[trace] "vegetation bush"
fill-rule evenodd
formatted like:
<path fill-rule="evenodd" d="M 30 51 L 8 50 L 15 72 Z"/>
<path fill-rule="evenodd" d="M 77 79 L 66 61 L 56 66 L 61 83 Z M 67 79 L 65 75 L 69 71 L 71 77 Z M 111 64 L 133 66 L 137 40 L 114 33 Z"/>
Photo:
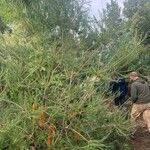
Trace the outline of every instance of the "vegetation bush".
<path fill-rule="evenodd" d="M 132 63 L 136 62 L 141 53 L 144 53 L 145 48 L 142 44 L 143 38 L 139 36 L 136 31 L 132 29 L 132 24 L 128 23 L 122 23 L 121 27 L 118 32 L 113 32 L 116 38 L 112 39 L 109 36 L 109 29 L 96 35 L 96 45 L 89 49 L 87 47 L 91 41 L 84 41 L 90 31 L 88 21 L 86 20 L 87 25 L 83 27 L 84 20 L 82 17 L 87 14 L 81 9 L 77 10 L 83 14 L 78 16 L 76 22 L 72 25 L 70 20 L 72 16 L 69 18 L 64 10 L 69 8 L 75 6 L 80 8 L 82 3 L 75 1 L 75 4 L 70 0 L 67 6 L 63 5 L 62 10 L 62 16 L 60 17 L 51 16 L 43 22 L 43 16 L 42 9 L 46 10 L 51 15 L 51 11 L 57 12 L 60 8 L 59 0 L 52 4 L 57 7 L 53 10 L 51 7 L 45 8 L 44 2 L 37 1 L 36 5 L 26 6 L 24 2 L 16 1 L 8 1 L 2 0 L 3 11 L 0 12 L 5 18 L 5 23 L 13 19 L 13 34 L 6 33 L 1 35 L 0 44 L 0 134 L 0 149 L 14 149 L 18 150 L 22 149 L 30 149 L 34 147 L 39 150 L 44 149 L 79 149 L 93 150 L 100 149 L 105 150 L 126 149 L 130 149 L 129 141 L 129 137 L 132 127 L 126 110 L 120 109 L 113 111 L 106 102 L 105 92 L 107 89 L 110 79 L 110 75 L 115 71 L 121 72 L 137 68 Z M 61 17 L 64 20 L 67 15 L 67 24 L 63 24 L 65 21 L 60 22 Z M 79 24 L 82 24 L 75 30 L 73 25 Z M 37 9 L 35 8 L 41 6 L 41 11 Z M 13 16 L 7 14 L 10 10 Z M 48 0 L 48 5 L 52 2 Z M 16 7 L 16 12 L 12 11 Z M 56 30 L 59 25 L 60 30 Z M 95 77 L 97 82 L 95 87 Z M 92 30 L 93 33 L 97 30 Z M 4 7 L 6 9 L 4 14 Z"/>

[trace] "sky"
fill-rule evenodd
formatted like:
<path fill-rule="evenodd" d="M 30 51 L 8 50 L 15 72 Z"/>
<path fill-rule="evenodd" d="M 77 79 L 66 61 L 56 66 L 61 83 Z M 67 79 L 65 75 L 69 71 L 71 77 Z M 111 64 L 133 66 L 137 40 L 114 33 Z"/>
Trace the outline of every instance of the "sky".
<path fill-rule="evenodd" d="M 91 16 L 93 16 L 93 15 L 97 17 L 99 16 L 99 11 L 103 11 L 101 10 L 106 7 L 106 3 L 109 3 L 111 1 L 109 0 L 91 0 Z M 123 1 L 125 0 L 118 0 L 118 2 L 121 8 L 122 6 L 123 8 Z"/>

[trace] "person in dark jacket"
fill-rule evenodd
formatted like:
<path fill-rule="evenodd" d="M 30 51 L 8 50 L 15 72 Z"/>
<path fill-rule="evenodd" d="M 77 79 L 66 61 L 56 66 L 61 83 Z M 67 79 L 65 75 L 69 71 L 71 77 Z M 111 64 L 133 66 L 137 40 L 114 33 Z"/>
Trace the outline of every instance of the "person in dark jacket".
<path fill-rule="evenodd" d="M 115 106 L 119 106 L 118 107 L 122 106 L 125 101 L 125 98 L 127 94 L 127 85 L 124 78 L 120 78 L 116 75 L 113 75 L 112 77 L 112 81 L 110 83 L 109 92 L 110 90 L 112 94 L 115 94 L 115 97 L 114 102 Z"/>

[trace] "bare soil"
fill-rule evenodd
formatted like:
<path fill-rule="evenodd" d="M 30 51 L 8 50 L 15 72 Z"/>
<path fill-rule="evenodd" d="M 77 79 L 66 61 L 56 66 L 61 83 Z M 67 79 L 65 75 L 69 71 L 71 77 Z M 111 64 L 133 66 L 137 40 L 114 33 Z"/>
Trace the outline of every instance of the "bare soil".
<path fill-rule="evenodd" d="M 141 118 L 137 121 L 137 125 L 136 130 L 132 138 L 131 137 L 131 142 L 133 146 L 133 150 L 150 150 L 150 134 L 148 130 L 147 131 L 147 127 L 146 124 L 145 124 L 143 119 Z"/>
<path fill-rule="evenodd" d="M 142 117 L 140 117 L 137 121 L 136 123 L 136 127 L 134 132 L 133 135 L 132 134 L 129 144 L 130 142 L 132 149 L 130 150 L 150 150 L 150 133 L 147 128 L 146 124 Z M 109 106 L 113 112 L 114 111 L 119 108 L 114 107 L 114 106 L 113 102 L 109 99 L 108 98 L 105 102 L 105 104 Z M 129 105 L 128 103 L 124 105 L 124 107 L 128 112 L 129 110 L 129 113 L 130 115 L 130 111 L 132 106 L 129 102 Z"/>

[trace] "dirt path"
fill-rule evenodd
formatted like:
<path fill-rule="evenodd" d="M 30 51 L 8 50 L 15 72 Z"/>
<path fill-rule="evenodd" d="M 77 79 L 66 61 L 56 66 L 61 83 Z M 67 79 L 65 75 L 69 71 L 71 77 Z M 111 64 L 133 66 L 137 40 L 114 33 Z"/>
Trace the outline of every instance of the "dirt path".
<path fill-rule="evenodd" d="M 133 146 L 133 150 L 150 150 L 150 134 L 147 129 L 146 124 L 144 124 L 144 120 L 142 119 L 140 119 L 137 123 L 137 127 L 136 131 L 134 135 L 131 139 L 131 142 Z"/>
<path fill-rule="evenodd" d="M 150 150 L 150 134 L 147 128 L 147 126 L 143 118 L 141 117 L 137 120 L 136 125 L 137 126 L 135 130 L 136 131 L 132 137 L 130 143 L 131 141 L 132 149 L 133 150 Z M 125 106 L 127 111 L 130 110 L 131 110 L 131 106 L 130 104 L 126 104 Z"/>
<path fill-rule="evenodd" d="M 147 131 L 147 127 L 142 118 L 140 118 L 137 122 L 137 126 L 135 134 L 133 135 L 130 141 L 131 142 L 130 144 L 132 145 L 132 149 L 130 150 L 150 150 L 150 134 L 148 130 Z M 111 111 L 115 111 L 113 103 L 112 104 L 110 99 L 108 99 L 105 103 L 113 110 Z M 131 109 L 131 105 L 127 103 L 124 107 L 125 107 L 127 111 Z"/>

